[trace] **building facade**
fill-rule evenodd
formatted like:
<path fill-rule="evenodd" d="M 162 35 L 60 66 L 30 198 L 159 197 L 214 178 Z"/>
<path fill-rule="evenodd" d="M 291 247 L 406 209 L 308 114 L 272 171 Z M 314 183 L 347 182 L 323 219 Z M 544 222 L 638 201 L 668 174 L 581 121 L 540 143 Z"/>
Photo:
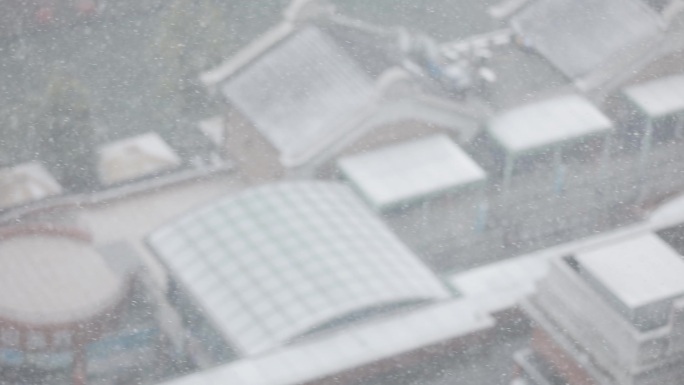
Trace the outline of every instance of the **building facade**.
<path fill-rule="evenodd" d="M 523 303 L 523 307 L 535 324 L 531 347 L 517 353 L 515 359 L 522 377 L 527 384 L 546 385 L 564 384 L 577 385 L 649 385 L 678 383 L 684 373 L 684 300 L 684 260 L 674 248 L 655 233 L 646 233 L 553 260 L 547 277 L 538 284 L 537 292 Z"/>

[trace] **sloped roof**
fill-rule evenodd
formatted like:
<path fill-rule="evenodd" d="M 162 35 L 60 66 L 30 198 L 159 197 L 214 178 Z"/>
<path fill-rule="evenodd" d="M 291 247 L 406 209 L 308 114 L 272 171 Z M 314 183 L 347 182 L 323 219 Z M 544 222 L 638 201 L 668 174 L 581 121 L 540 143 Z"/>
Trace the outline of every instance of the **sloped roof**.
<path fill-rule="evenodd" d="M 296 159 L 319 142 L 334 139 L 344 122 L 366 105 L 373 94 L 374 88 L 373 81 L 343 49 L 316 27 L 307 26 L 271 49 L 225 82 L 222 87 L 223 93 L 236 107 L 250 119 L 257 128 L 279 152 L 283 163 L 296 163 Z"/>
<path fill-rule="evenodd" d="M 628 87 L 624 90 L 624 94 L 638 107 L 645 113 L 651 117 L 659 117 L 684 110 L 684 75 L 674 75 L 638 84 Z"/>
<path fill-rule="evenodd" d="M 661 18 L 640 0 L 537 0 L 511 19 L 513 29 L 529 44 L 570 78 L 580 77 L 599 67 L 617 54 L 660 34 L 662 23 Z"/>
<path fill-rule="evenodd" d="M 99 158 L 98 169 L 102 183 L 107 184 L 112 184 L 136 179 L 180 166 L 181 160 L 171 147 L 156 133 L 150 132 L 145 134 L 104 145 L 98 150 Z"/>
<path fill-rule="evenodd" d="M 577 95 L 567 95 L 524 105 L 502 113 L 491 120 L 488 127 L 489 132 L 509 153 L 518 153 L 548 146 L 557 143 L 607 131 L 611 129 L 612 123 L 601 111 L 585 98 Z"/>
<path fill-rule="evenodd" d="M 388 146 L 369 152 L 342 158 L 338 163 L 342 171 L 374 206 L 378 208 L 390 207 L 399 203 L 413 200 L 484 180 L 487 176 L 480 166 L 476 163 L 457 145 L 446 135 L 440 134 Z"/>
<path fill-rule="evenodd" d="M 0 169 L 0 209 L 19 205 L 44 198 L 61 193 L 62 189 L 58 183 L 40 163 L 36 162 L 31 162 L 4 169 Z"/>
<path fill-rule="evenodd" d="M 448 297 L 447 291 L 433 275 L 365 206 L 348 188 L 340 184 L 313 182 L 300 182 L 262 186 L 211 204 L 161 228 L 149 236 L 148 243 L 155 253 L 200 305 L 226 339 L 242 352 L 250 355 L 268 351 L 316 328 L 354 312 L 389 305 Z"/>

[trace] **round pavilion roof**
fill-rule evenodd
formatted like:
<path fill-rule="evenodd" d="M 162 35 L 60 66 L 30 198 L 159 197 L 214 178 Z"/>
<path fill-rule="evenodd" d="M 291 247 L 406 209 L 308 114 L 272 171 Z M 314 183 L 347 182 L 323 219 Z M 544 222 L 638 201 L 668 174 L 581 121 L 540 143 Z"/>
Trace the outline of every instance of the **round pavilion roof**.
<path fill-rule="evenodd" d="M 125 287 L 124 280 L 109 268 L 103 258 L 87 243 L 62 236 L 44 235 L 32 235 L 11 237 L 0 241 L 0 319 L 30 326 L 42 326 L 55 324 L 76 323 L 86 321 L 110 309 L 118 303 L 124 294 Z"/>

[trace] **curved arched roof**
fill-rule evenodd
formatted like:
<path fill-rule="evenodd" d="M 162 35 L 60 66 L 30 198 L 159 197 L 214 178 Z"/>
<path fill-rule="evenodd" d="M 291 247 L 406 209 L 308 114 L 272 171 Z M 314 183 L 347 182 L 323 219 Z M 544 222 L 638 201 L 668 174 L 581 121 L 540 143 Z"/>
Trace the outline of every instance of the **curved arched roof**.
<path fill-rule="evenodd" d="M 176 277 L 197 300 L 216 326 L 232 344 L 247 354 L 257 354 L 281 345 L 306 332 L 329 321 L 361 309 L 410 301 L 439 299 L 449 295 L 434 276 L 368 209 L 346 186 L 331 183 L 301 182 L 269 185 L 249 190 L 234 197 L 228 197 L 189 214 L 151 234 L 148 240 L 150 246 Z"/>

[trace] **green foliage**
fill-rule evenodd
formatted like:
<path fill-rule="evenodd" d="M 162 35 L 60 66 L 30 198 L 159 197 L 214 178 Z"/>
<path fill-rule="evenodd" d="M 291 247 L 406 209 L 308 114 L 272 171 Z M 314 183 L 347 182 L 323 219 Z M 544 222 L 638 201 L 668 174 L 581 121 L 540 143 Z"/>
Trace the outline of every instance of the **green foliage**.
<path fill-rule="evenodd" d="M 157 69 L 158 85 L 156 92 L 161 99 L 171 103 L 168 107 L 180 110 L 191 109 L 205 103 L 205 92 L 199 88 L 196 78 L 201 71 L 217 63 L 222 59 L 233 33 L 228 22 L 228 13 L 225 7 L 218 4 L 212 0 L 172 0 L 162 11 L 158 30 L 153 40 L 150 52 Z"/>
<path fill-rule="evenodd" d="M 209 106 L 206 92 L 198 83 L 199 73 L 212 67 L 234 54 L 237 50 L 275 24 L 280 16 L 276 10 L 281 8 L 281 0 L 266 0 L 242 2 L 209 0 L 170 0 L 161 12 L 159 25 L 150 49 L 151 59 L 157 66 L 158 87 L 156 91 L 162 100 L 171 101 L 169 107 L 188 113 L 200 113 Z"/>
<path fill-rule="evenodd" d="M 68 75 L 60 73 L 54 73 L 47 87 L 42 104 L 38 106 L 34 121 L 32 125 L 40 131 L 39 142 L 39 157 L 67 190 L 76 192 L 86 191 L 97 185 L 97 176 L 95 170 L 94 139 L 94 128 L 92 122 L 88 95 L 87 91 L 77 79 Z"/>

